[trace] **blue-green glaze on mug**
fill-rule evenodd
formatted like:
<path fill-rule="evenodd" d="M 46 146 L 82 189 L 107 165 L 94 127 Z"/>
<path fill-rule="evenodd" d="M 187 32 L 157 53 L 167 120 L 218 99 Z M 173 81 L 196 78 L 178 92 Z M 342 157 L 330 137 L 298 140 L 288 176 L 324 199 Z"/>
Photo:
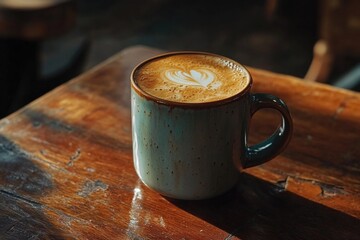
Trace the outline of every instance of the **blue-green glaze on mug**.
<path fill-rule="evenodd" d="M 250 94 L 251 78 L 248 74 L 248 85 L 239 93 L 226 100 L 203 103 L 179 103 L 157 98 L 148 94 L 141 89 L 134 78 L 134 72 L 144 64 L 143 62 L 134 71 L 132 75 L 131 103 L 132 119 L 133 154 L 135 170 L 144 184 L 163 195 L 173 198 L 182 199 L 205 199 L 220 195 L 232 188 L 238 181 L 239 172 L 244 168 L 262 164 L 279 154 L 289 142 L 292 131 L 292 121 L 286 105 L 279 98 L 266 94 Z M 271 137 L 263 142 L 251 147 L 247 147 L 247 133 L 251 117 L 259 108 L 276 108 L 283 116 L 281 125 Z M 178 52 L 159 56 L 146 61 L 145 63 L 161 57 L 182 53 Z M 198 53 L 194 54 L 209 54 L 207 53 Z"/>

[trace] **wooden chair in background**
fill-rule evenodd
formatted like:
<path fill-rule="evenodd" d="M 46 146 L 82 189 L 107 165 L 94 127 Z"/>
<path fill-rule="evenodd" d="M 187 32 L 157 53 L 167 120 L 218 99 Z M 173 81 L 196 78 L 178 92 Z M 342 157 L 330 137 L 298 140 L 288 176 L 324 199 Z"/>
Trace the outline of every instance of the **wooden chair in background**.
<path fill-rule="evenodd" d="M 331 76 L 337 61 L 348 57 L 356 59 L 360 57 L 360 0 L 319 0 L 313 4 L 318 10 L 318 22 L 314 22 L 318 27 L 318 40 L 315 44 L 313 50 L 313 58 L 307 72 L 304 77 L 306 81 L 329 83 L 332 77 Z M 343 88 L 353 89 L 360 86 L 360 64 L 355 64 L 355 67 L 337 79 L 332 80 L 331 84 Z M 271 21 L 282 2 L 278 0 L 267 0 L 265 7 L 265 14 L 268 20 Z M 292 4 L 296 4 L 295 0 Z"/>
<path fill-rule="evenodd" d="M 360 1 L 356 0 L 319 0 L 319 39 L 314 47 L 314 55 L 310 66 L 305 76 L 305 80 L 309 81 L 324 82 L 328 82 L 330 74 L 336 63 L 336 60 L 346 57 L 352 57 L 356 58 L 360 57 Z M 350 80 L 349 76 L 343 79 L 339 79 L 332 84 L 334 85 L 351 89 L 360 83 L 360 71 L 356 71 L 357 68 L 355 68 Z M 358 76 L 354 75 L 355 72 L 358 72 Z"/>

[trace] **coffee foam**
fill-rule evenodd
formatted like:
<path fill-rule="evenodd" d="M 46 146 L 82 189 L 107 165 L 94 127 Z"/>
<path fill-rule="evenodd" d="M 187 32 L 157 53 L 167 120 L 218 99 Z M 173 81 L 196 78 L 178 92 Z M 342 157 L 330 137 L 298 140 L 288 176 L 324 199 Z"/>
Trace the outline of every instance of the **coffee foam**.
<path fill-rule="evenodd" d="M 141 89 L 149 94 L 158 98 L 170 101 L 186 103 L 200 103 L 217 101 L 228 98 L 237 94 L 244 90 L 249 85 L 249 77 L 247 71 L 240 65 L 233 61 L 212 55 L 193 53 L 183 53 L 179 54 L 165 56 L 154 59 L 142 65 L 134 74 L 134 80 Z"/>

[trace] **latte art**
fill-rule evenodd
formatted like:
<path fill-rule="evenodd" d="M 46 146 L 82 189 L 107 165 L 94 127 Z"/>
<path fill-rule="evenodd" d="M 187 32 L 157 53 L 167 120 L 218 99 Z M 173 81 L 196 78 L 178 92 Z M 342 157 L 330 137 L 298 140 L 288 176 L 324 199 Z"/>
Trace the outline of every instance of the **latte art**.
<path fill-rule="evenodd" d="M 176 53 L 172 55 L 166 55 L 155 58 L 141 65 L 133 74 L 133 78 L 138 87 L 148 94 L 157 98 L 175 102 L 188 103 L 200 103 L 217 101 L 229 98 L 243 91 L 250 84 L 250 76 L 243 66 L 235 62 L 223 57 L 209 54 L 195 53 Z"/>
<path fill-rule="evenodd" d="M 170 70 L 166 70 L 165 73 L 166 78 L 171 81 L 175 83 L 192 86 L 199 86 L 206 87 L 211 83 L 212 83 L 215 78 L 215 74 L 209 70 L 203 69 L 190 70 L 189 72 L 184 72 L 180 70 L 172 69 Z"/>

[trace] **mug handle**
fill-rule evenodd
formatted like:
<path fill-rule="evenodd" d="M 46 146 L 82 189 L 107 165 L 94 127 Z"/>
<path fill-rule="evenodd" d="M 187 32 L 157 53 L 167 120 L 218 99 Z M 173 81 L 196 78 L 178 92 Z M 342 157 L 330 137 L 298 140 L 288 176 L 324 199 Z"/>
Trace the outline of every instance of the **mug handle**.
<path fill-rule="evenodd" d="M 269 94 L 257 93 L 255 94 L 251 94 L 251 104 L 250 111 L 251 117 L 259 110 L 265 108 L 271 108 L 279 111 L 282 116 L 282 120 L 280 125 L 274 133 L 267 139 L 255 145 L 248 147 L 246 147 L 245 158 L 243 165 L 244 169 L 262 164 L 270 160 L 279 154 L 285 149 L 291 138 L 293 129 L 293 125 L 291 116 L 289 111 L 284 101 L 277 97 Z"/>

